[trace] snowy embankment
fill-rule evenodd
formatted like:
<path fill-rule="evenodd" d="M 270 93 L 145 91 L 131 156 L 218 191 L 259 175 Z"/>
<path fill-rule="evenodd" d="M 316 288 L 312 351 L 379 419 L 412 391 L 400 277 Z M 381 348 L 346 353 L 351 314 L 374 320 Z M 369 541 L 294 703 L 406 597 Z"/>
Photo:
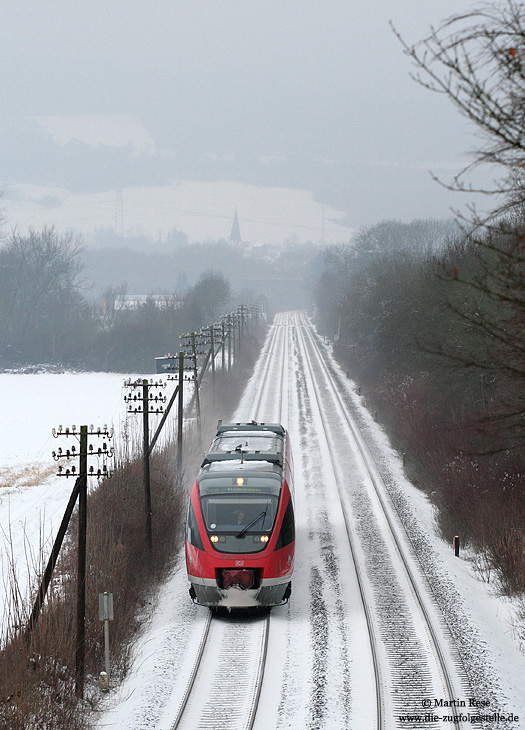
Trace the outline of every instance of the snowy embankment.
<path fill-rule="evenodd" d="M 326 355 L 346 397 L 347 405 L 358 424 L 383 478 L 428 580 L 436 601 L 440 606 L 457 644 L 462 644 L 463 652 L 472 656 L 470 671 L 482 675 L 481 681 L 493 690 L 506 707 L 494 707 L 490 697 L 478 698 L 487 703 L 487 713 L 505 710 L 519 719 L 512 727 L 525 729 L 525 601 L 506 597 L 501 594 L 493 573 L 491 583 L 485 582 L 474 568 L 476 556 L 464 548 L 457 559 L 452 545 L 447 544 L 439 535 L 434 507 L 426 495 L 416 488 L 406 479 L 400 455 L 391 448 L 387 435 L 366 409 L 354 383 L 349 380 L 331 355 L 331 346 L 325 345 Z"/>
<path fill-rule="evenodd" d="M 25 595 L 28 588 L 28 579 L 42 558 L 47 561 L 55 534 L 74 484 L 73 478 L 56 477 L 57 467 L 51 453 L 60 446 L 65 449 L 73 443 L 72 439 L 54 438 L 51 431 L 61 426 L 84 425 L 99 427 L 106 425 L 115 429 L 115 445 L 118 450 L 125 443 L 140 443 L 139 417 L 126 414 L 123 383 L 125 379 L 122 374 L 94 373 L 20 374 L 0 373 L 0 387 L 2 394 L 2 416 L 0 426 L 0 623 L 3 619 L 9 587 L 10 566 L 14 565 L 21 593 Z"/>

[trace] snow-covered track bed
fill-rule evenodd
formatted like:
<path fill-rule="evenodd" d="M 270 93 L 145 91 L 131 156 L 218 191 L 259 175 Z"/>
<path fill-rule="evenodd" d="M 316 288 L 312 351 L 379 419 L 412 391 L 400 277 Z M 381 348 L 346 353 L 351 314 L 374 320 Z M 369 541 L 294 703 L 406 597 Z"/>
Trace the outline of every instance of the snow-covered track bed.
<path fill-rule="evenodd" d="M 178 711 L 170 730 L 185 730 L 202 728 L 235 730 L 239 728 L 251 730 L 255 720 L 264 673 L 270 626 L 270 614 L 241 616 L 230 614 L 216 614 L 211 612 L 205 624 L 192 671 Z M 260 362 L 259 377 L 254 380 L 252 391 L 247 396 L 250 403 L 254 419 L 280 422 L 283 410 L 283 400 L 288 396 L 285 388 L 288 347 L 288 328 L 284 325 L 285 315 L 277 315 Z"/>
<path fill-rule="evenodd" d="M 318 423 L 322 424 L 324 433 L 320 435 L 320 442 L 324 441 L 329 471 L 324 477 L 335 482 L 340 498 L 349 543 L 351 548 L 370 637 L 370 650 L 374 665 L 376 709 L 376 728 L 420 727 L 422 722 L 428 728 L 461 727 L 461 723 L 442 719 L 442 715 L 454 715 L 454 699 L 465 695 L 467 688 L 463 672 L 444 623 L 430 595 L 424 578 L 421 573 L 365 444 L 342 401 L 308 321 L 304 315 L 295 315 L 298 345 L 305 373 L 312 411 Z M 443 701 L 444 708 L 434 708 L 434 700 Z M 413 722 L 403 718 L 414 716 Z"/>
<path fill-rule="evenodd" d="M 259 365 L 259 377 L 252 381 L 252 391 L 248 388 L 243 400 L 247 405 L 253 420 L 282 423 L 286 426 L 287 412 L 286 404 L 288 396 L 287 387 L 287 373 L 289 342 L 288 314 L 277 314 L 270 331 L 268 340 Z"/>
<path fill-rule="evenodd" d="M 270 330 L 267 342 L 258 364 L 258 371 L 259 377 L 253 380 L 243 399 L 251 403 L 251 409 L 254 419 L 263 420 L 261 413 L 268 411 L 267 400 L 272 400 L 274 395 L 272 386 L 272 382 L 276 382 L 275 377 L 278 373 L 279 359 L 276 355 L 281 350 L 284 331 L 280 325 L 283 315 L 278 314 Z"/>
<path fill-rule="evenodd" d="M 192 675 L 171 730 L 199 730 L 203 728 L 210 730 L 251 730 L 255 720 L 263 677 L 267 651 L 269 627 L 269 612 L 264 615 L 254 615 L 234 617 L 230 614 L 214 616 L 207 622 Z"/>

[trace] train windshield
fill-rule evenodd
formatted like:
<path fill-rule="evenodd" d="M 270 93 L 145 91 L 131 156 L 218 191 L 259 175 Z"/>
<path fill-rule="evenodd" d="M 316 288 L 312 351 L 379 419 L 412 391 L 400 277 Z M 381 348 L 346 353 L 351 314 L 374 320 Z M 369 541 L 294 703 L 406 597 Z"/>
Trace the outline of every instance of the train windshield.
<path fill-rule="evenodd" d="M 278 503 L 278 498 L 273 495 L 262 494 L 254 495 L 216 495 L 203 497 L 201 501 L 203 517 L 208 531 L 219 533 L 224 532 L 233 533 L 240 538 L 247 534 L 267 532 L 272 529 L 277 511 Z"/>
<path fill-rule="evenodd" d="M 212 452 L 220 452 L 231 453 L 237 451 L 246 451 L 262 453 L 277 453 L 283 451 L 283 437 L 275 434 L 245 433 L 239 433 L 231 434 L 228 432 L 221 435 L 215 439 L 210 450 Z"/>

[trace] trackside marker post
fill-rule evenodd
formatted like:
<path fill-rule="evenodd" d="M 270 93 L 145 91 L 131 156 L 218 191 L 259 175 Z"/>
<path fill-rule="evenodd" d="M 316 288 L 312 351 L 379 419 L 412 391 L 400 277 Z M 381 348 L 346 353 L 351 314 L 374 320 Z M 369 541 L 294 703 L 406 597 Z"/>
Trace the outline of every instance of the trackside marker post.
<path fill-rule="evenodd" d="M 459 536 L 454 536 L 453 544 L 455 556 L 459 558 L 460 548 L 460 540 Z"/>
<path fill-rule="evenodd" d="M 100 688 L 105 691 L 109 691 L 110 670 L 109 647 L 109 621 L 113 620 L 114 616 L 113 611 L 113 594 L 105 592 L 103 594 L 99 594 L 99 620 L 104 622 L 104 639 L 105 661 L 105 671 L 100 673 Z"/>

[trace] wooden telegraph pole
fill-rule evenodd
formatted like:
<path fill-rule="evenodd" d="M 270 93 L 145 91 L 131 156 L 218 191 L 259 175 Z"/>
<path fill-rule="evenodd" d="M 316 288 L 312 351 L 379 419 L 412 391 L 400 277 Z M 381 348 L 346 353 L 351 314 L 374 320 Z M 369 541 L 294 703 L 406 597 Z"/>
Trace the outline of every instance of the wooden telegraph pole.
<path fill-rule="evenodd" d="M 228 314 L 228 326 L 227 324 L 228 330 L 228 370 L 230 373 L 232 366 L 232 341 L 231 343 L 232 337 L 232 318 L 231 314 Z"/>
<path fill-rule="evenodd" d="M 85 645 L 85 615 L 86 593 L 86 558 L 87 536 L 87 476 L 88 426 L 81 426 L 80 430 L 79 501 L 78 555 L 77 566 L 77 616 L 76 639 L 75 668 L 75 692 L 78 697 L 83 697 Z"/>
<path fill-rule="evenodd" d="M 78 697 L 83 698 L 84 678 L 86 585 L 87 547 L 87 475 L 99 477 L 108 475 L 106 465 L 96 470 L 91 466 L 88 473 L 88 456 L 113 457 L 113 449 L 108 448 L 107 442 L 102 447 L 94 450 L 92 444 L 88 451 L 88 436 L 103 437 L 109 440 L 113 437 L 113 431 L 106 426 L 96 429 L 92 426 L 83 425 L 78 432 L 75 425 L 71 428 L 59 426 L 58 431 L 52 429 L 53 437 L 72 437 L 79 440 L 79 451 L 73 446 L 65 450 L 60 448 L 52 452 L 53 458 L 57 461 L 64 459 L 70 460 L 79 457 L 79 471 L 74 465 L 65 469 L 59 464 L 58 469 L 58 476 L 76 476 L 76 482 L 60 527 L 48 564 L 46 568 L 25 634 L 26 641 L 29 642 L 39 616 L 58 556 L 73 510 L 78 496 L 78 512 L 79 523 L 78 532 L 77 581 L 76 640 L 75 659 L 75 692 Z"/>
<path fill-rule="evenodd" d="M 232 324 L 232 329 L 233 351 L 233 361 L 234 365 L 235 365 L 237 361 L 237 357 L 238 351 L 237 353 L 236 336 L 236 314 L 234 313 L 231 318 Z"/>
<path fill-rule="evenodd" d="M 32 612 L 25 631 L 24 636 L 25 643 L 29 644 L 31 639 L 32 633 L 38 622 L 39 617 L 52 576 L 69 523 L 76 503 L 78 498 L 81 479 L 77 477 L 67 506 L 52 549 L 51 554 L 42 578 L 38 593 L 33 606 Z"/>
<path fill-rule="evenodd" d="M 184 351 L 179 351 L 178 383 L 179 392 L 178 411 L 177 449 L 177 474 L 180 480 L 182 476 L 183 460 L 183 421 L 184 403 L 183 399 L 184 389 Z"/>
<path fill-rule="evenodd" d="M 211 360 L 212 382 L 212 386 L 215 394 L 215 352 L 214 333 L 214 329 L 215 325 L 211 323 L 210 328 L 210 348 Z"/>
<path fill-rule="evenodd" d="M 132 392 L 123 397 L 128 406 L 128 412 L 137 414 L 142 413 L 143 431 L 143 449 L 142 456 L 143 470 L 144 502 L 147 546 L 150 555 L 153 548 L 152 521 L 152 508 L 150 474 L 150 457 L 153 446 L 161 430 L 157 430 L 152 445 L 150 441 L 149 417 L 151 414 L 158 415 L 164 413 L 165 396 L 160 395 L 156 390 L 152 392 L 149 388 L 160 389 L 166 385 L 163 381 L 149 382 L 146 378 L 134 382 L 129 380 L 124 383 L 125 387 L 130 388 Z M 142 389 L 141 395 L 137 395 L 134 389 Z"/>
<path fill-rule="evenodd" d="M 225 327 L 225 323 L 224 318 L 222 318 L 221 325 L 221 330 L 222 350 L 221 355 L 222 357 L 221 362 L 222 368 L 222 372 L 224 375 L 225 367 L 225 350 L 226 346 Z"/>
<path fill-rule="evenodd" d="M 244 317 L 242 306 L 241 307 L 237 316 L 238 324 L 238 351 L 240 355 L 241 349 L 241 342 Z"/>
<path fill-rule="evenodd" d="M 152 525 L 151 485 L 150 482 L 150 465 L 149 442 L 149 404 L 148 381 L 143 378 L 142 385 L 143 392 L 142 399 L 143 431 L 143 472 L 145 503 L 146 525 L 146 534 L 149 554 L 153 548 Z"/>
<path fill-rule="evenodd" d="M 199 381 L 198 374 L 197 353 L 195 332 L 191 332 L 191 343 L 193 363 L 193 373 L 195 392 L 195 399 L 197 423 L 200 441 L 202 442 L 201 419 L 200 397 L 199 390 Z"/>

